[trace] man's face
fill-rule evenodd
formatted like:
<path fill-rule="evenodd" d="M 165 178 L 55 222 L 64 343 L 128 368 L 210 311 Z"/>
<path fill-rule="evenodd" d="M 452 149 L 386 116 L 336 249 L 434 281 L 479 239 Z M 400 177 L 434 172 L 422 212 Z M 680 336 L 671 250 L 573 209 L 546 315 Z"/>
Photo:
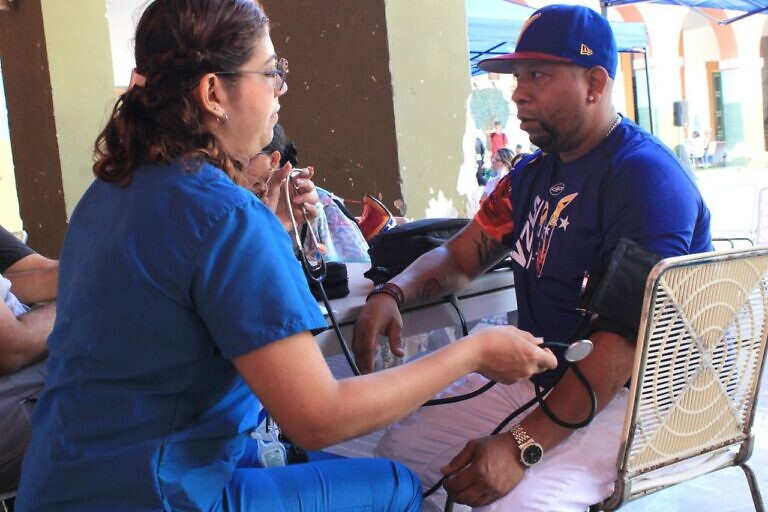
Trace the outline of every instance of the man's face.
<path fill-rule="evenodd" d="M 585 104 L 588 88 L 586 69 L 571 64 L 532 60 L 515 62 L 512 74 L 517 78 L 517 84 L 511 98 L 517 105 L 520 128 L 528 133 L 531 143 L 539 147 L 545 152 L 565 152 L 578 147 L 585 135 L 579 131 L 584 126 Z"/>

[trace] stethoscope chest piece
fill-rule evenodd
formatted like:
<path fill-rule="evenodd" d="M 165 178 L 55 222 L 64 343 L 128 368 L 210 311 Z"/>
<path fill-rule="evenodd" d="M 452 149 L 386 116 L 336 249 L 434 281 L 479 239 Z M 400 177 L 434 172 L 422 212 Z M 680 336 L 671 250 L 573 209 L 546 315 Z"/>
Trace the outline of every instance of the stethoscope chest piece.
<path fill-rule="evenodd" d="M 594 346 L 591 340 L 587 339 L 583 339 L 572 342 L 565 350 L 564 356 L 567 361 L 572 363 L 580 361 L 590 355 L 593 350 Z"/>

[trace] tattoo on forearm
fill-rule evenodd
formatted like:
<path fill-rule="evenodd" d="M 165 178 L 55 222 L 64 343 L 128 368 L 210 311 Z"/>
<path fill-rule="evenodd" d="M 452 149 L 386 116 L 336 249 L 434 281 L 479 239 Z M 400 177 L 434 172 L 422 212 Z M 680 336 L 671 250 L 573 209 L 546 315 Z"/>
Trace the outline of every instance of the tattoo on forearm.
<path fill-rule="evenodd" d="M 437 278 L 429 278 L 424 284 L 419 294 L 419 300 L 427 300 L 434 297 L 439 293 L 443 286 Z"/>
<path fill-rule="evenodd" d="M 494 263 L 496 259 L 500 256 L 499 251 L 499 245 L 485 233 L 481 231 L 479 240 L 475 240 L 476 250 L 479 265 L 482 269 Z"/>

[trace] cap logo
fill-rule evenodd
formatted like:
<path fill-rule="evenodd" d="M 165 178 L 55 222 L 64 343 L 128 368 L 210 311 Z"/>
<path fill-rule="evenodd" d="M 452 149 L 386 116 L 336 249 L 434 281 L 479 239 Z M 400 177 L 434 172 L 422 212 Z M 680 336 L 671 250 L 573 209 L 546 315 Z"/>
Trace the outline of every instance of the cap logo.
<path fill-rule="evenodd" d="M 591 48 L 590 48 L 586 45 L 582 43 L 580 47 L 580 53 L 581 55 L 592 56 L 593 52 Z"/>
<path fill-rule="evenodd" d="M 533 22 L 541 16 L 541 13 L 535 13 L 524 23 L 518 36 L 518 38 L 515 45 L 519 44 L 520 40 L 525 32 L 532 22 Z"/>

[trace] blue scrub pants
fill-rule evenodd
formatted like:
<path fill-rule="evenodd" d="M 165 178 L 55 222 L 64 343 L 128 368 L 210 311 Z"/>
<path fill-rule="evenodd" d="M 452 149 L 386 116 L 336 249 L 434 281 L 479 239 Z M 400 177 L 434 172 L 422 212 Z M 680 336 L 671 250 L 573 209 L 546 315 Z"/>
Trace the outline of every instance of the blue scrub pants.
<path fill-rule="evenodd" d="M 272 468 L 259 468 L 250 444 L 224 493 L 223 510 L 227 512 L 263 511 L 278 512 L 334 512 L 421 512 L 422 494 L 420 482 L 417 476 L 404 466 L 386 459 L 336 459 Z"/>

